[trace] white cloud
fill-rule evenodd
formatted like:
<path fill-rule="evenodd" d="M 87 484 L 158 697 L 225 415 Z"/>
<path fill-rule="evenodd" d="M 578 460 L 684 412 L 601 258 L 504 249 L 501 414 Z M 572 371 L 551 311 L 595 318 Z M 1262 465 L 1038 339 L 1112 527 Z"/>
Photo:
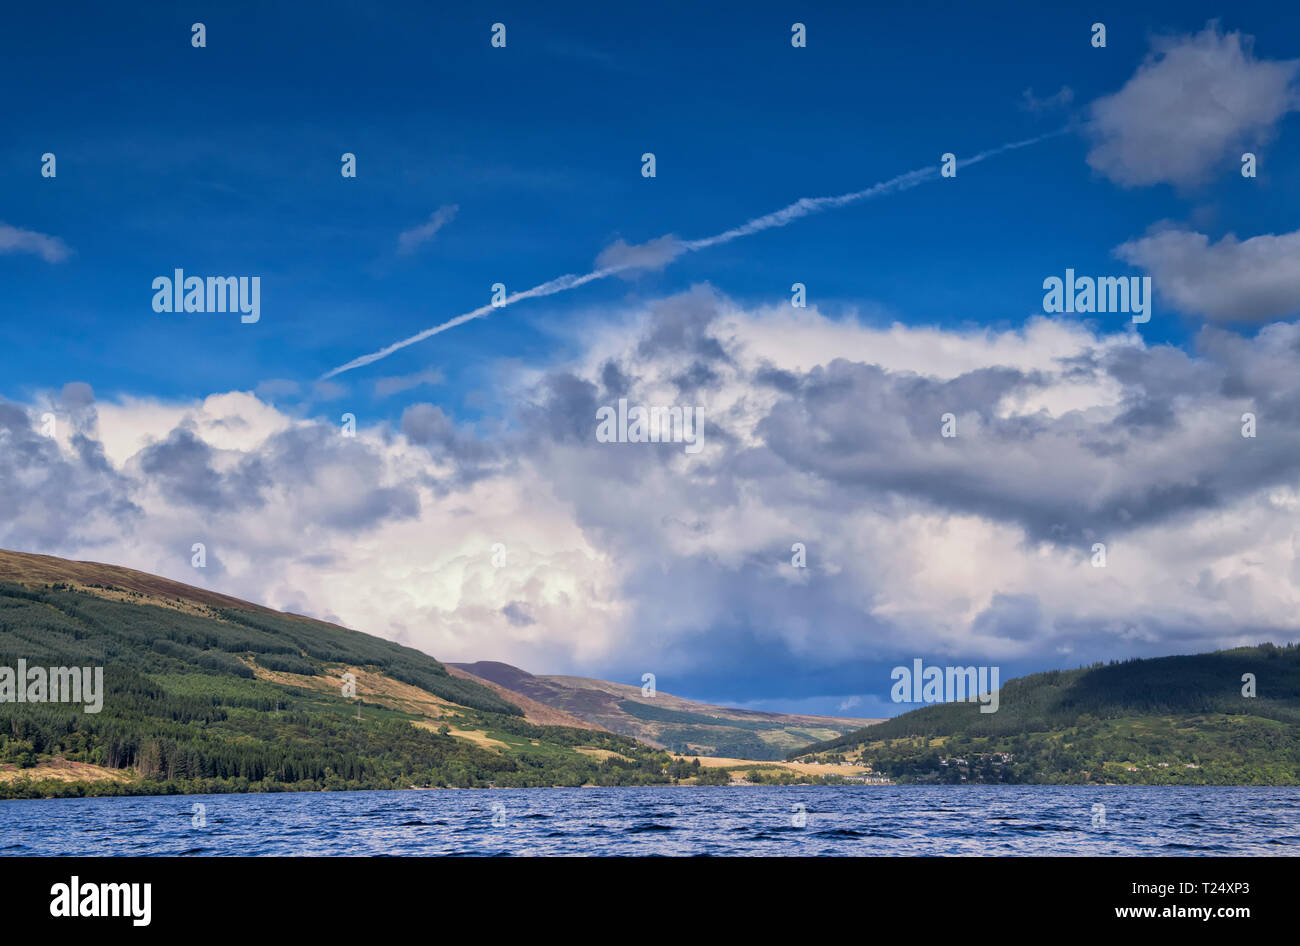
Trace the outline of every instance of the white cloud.
<path fill-rule="evenodd" d="M 429 405 L 409 435 L 383 424 L 344 439 L 331 419 L 294 419 L 246 391 L 181 405 L 131 398 L 95 404 L 106 469 L 70 439 L 52 445 L 0 412 L 0 478 L 14 502 L 0 520 L 0 545 L 121 563 L 281 607 L 295 608 L 411 644 L 446 660 L 501 659 L 544 673 L 615 668 L 665 674 L 730 668 L 765 652 L 779 671 L 920 653 L 1071 661 L 1241 643 L 1300 627 L 1300 558 L 1291 521 L 1297 504 L 1300 381 L 1292 369 L 1300 328 L 1280 323 L 1249 339 L 1209 330 L 1199 355 L 1143 346 L 1132 334 L 1098 335 L 1079 325 L 1036 318 L 1019 331 L 873 328 L 782 306 L 749 311 L 704 289 L 655 303 L 602 332 L 578 361 L 538 376 L 511 433 L 484 439 Z M 639 403 L 702 404 L 710 423 L 701 455 L 594 441 L 594 405 L 624 393 Z M 940 441 L 939 415 L 947 404 L 960 417 L 957 441 Z M 1240 414 L 1249 408 L 1262 418 L 1257 442 L 1239 437 Z M 189 568 L 190 545 L 207 543 L 210 569 Z M 808 569 L 790 567 L 793 542 L 807 545 Z M 1108 568 L 1088 562 L 1097 540 L 1108 544 Z M 492 562 L 496 543 L 506 547 L 505 567 Z M 69 410 L 88 411 L 77 388 Z"/>
<path fill-rule="evenodd" d="M 432 239 L 439 231 L 455 217 L 458 211 L 458 205 L 446 205 L 437 209 L 425 223 L 402 232 L 398 238 L 398 252 L 404 255 L 411 254 L 420 246 Z"/>
<path fill-rule="evenodd" d="M 22 229 L 0 222 L 0 253 L 29 253 L 39 256 L 47 262 L 53 263 L 62 262 L 70 256 L 71 251 L 61 239 L 34 231 Z"/>
<path fill-rule="evenodd" d="M 1227 156 L 1250 150 L 1269 140 L 1280 118 L 1300 106 L 1300 97 L 1293 83 L 1300 68 L 1300 61 L 1264 61 L 1253 55 L 1253 38 L 1237 32 L 1223 33 L 1215 22 L 1198 34 L 1156 41 L 1152 55 L 1117 93 L 1094 101 L 1088 131 L 1094 143 L 1087 157 L 1091 167 L 1125 187 L 1168 183 L 1187 187 L 1203 182 Z"/>
<path fill-rule="evenodd" d="M 205 442 L 218 450 L 254 452 L 271 436 L 289 429 L 295 422 L 249 391 L 211 395 L 202 401 L 183 403 L 125 396 L 117 400 L 96 402 L 99 438 L 111 463 L 119 468 L 149 444 L 163 439 L 177 427 L 189 427 Z"/>
<path fill-rule="evenodd" d="M 621 270 L 620 275 L 627 277 L 638 271 L 659 271 L 687 250 L 675 235 L 668 234 L 637 245 L 631 245 L 620 239 L 609 245 L 598 255 L 595 265 L 598 270 L 613 269 Z"/>
<path fill-rule="evenodd" d="M 1116 249 L 1117 256 L 1150 272 L 1155 289 L 1173 302 L 1181 311 L 1223 321 L 1266 321 L 1300 314 L 1300 231 L 1280 235 L 1266 234 L 1240 241 L 1231 233 L 1213 245 L 1206 234 L 1179 229 L 1169 229 L 1127 242 Z"/>
<path fill-rule="evenodd" d="M 374 382 L 375 397 L 383 398 L 425 386 L 434 386 L 442 384 L 445 380 L 444 374 L 435 369 L 426 369 L 420 372 L 399 376 L 381 377 Z"/>

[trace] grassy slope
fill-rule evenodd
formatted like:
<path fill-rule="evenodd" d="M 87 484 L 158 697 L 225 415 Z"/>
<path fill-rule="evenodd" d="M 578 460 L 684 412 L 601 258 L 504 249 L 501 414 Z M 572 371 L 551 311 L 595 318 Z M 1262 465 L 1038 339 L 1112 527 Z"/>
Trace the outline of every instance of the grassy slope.
<path fill-rule="evenodd" d="M 1206 654 L 1136 660 L 1073 670 L 1035 674 L 1007 682 L 1002 688 L 999 712 L 982 715 L 977 704 L 937 704 L 906 713 L 873 727 L 793 751 L 789 758 L 843 758 L 859 760 L 886 774 L 904 780 L 1024 782 L 1202 784 L 1300 784 L 1300 648 L 1269 645 Z M 1255 674 L 1257 697 L 1242 696 L 1242 675 Z M 1012 762 L 988 758 L 992 753 L 1011 753 Z M 940 761 L 965 758 L 965 766 Z"/>

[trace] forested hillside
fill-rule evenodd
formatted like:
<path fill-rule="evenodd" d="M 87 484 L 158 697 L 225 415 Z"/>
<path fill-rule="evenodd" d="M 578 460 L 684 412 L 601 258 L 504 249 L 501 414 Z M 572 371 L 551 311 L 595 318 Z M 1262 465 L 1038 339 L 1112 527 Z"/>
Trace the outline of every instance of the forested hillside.
<path fill-rule="evenodd" d="M 210 607 L 177 598 L 174 607 L 148 602 L 142 593 L 116 588 L 74 590 L 59 584 L 43 587 L 0 582 L 0 666 L 93 666 L 105 668 L 102 711 L 88 714 L 80 703 L 0 703 L 0 797 L 123 792 L 191 792 L 455 786 L 616 784 L 669 781 L 669 756 L 607 732 L 528 724 L 519 709 L 482 684 L 449 675 L 442 664 L 419 651 L 330 624 L 268 611 Z M 340 683 L 349 670 L 359 679 L 355 699 L 344 696 Z M 54 760 L 72 764 L 78 777 L 56 781 Z"/>
<path fill-rule="evenodd" d="M 1206 654 L 1131 660 L 1066 671 L 1052 671 L 1010 680 L 1001 688 L 999 711 L 981 714 L 976 703 L 944 703 L 923 707 L 869 728 L 796 750 L 790 759 L 853 760 L 869 766 L 875 771 L 903 781 L 1175 783 L 1180 784 L 1300 784 L 1300 647 L 1266 644 Z"/>

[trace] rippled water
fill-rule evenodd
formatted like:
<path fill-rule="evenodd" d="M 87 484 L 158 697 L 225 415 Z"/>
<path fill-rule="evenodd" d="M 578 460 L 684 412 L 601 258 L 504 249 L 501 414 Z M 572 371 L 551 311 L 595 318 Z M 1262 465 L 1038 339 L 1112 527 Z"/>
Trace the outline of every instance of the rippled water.
<path fill-rule="evenodd" d="M 1157 855 L 1300 854 L 1300 788 L 790 786 L 786 787 L 678 787 L 319 793 L 155 797 L 0 802 L 0 855 L 857 855 L 1106 854 Z M 1094 827 L 1095 805 L 1104 805 L 1104 823 Z M 203 805 L 204 826 L 195 826 L 196 805 Z"/>

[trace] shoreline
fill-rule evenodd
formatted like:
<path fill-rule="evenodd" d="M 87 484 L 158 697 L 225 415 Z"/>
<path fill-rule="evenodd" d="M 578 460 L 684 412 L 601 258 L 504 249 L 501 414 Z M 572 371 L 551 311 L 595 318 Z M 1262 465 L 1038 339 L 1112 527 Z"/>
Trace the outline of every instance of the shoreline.
<path fill-rule="evenodd" d="M 1256 785 L 1212 784 L 1178 785 L 1144 783 L 1126 784 L 1021 783 L 1016 784 L 868 783 L 805 783 L 771 784 L 738 783 L 720 784 L 673 784 L 669 783 L 634 785 L 531 786 L 523 787 L 501 786 L 463 787 L 457 786 L 357 789 L 296 789 L 281 791 L 183 792 L 167 793 L 58 795 L 45 795 L 27 798 L 0 798 L 0 804 L 24 802 L 162 798 L 195 798 L 202 797 L 349 794 L 389 792 L 409 792 L 516 791 L 674 789 L 730 789 L 745 788 L 778 789 L 818 788 L 841 789 L 861 788 L 866 789 L 891 788 L 965 790 L 975 788 L 1006 790 L 1047 788 L 1089 790 L 1114 789 L 1170 789 L 1257 790 L 1300 789 L 1300 784 Z"/>

